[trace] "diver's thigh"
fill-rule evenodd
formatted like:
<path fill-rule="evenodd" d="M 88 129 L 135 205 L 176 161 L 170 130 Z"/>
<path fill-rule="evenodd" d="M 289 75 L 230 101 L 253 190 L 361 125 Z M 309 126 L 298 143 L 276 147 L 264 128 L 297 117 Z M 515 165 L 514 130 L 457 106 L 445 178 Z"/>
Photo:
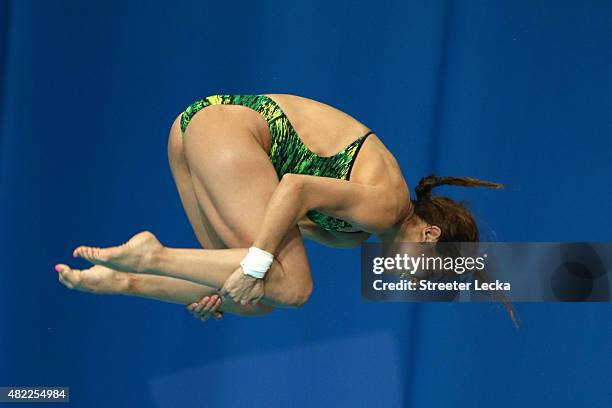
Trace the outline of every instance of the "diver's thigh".
<path fill-rule="evenodd" d="M 278 183 L 278 178 L 267 154 L 257 141 L 250 128 L 239 123 L 228 124 L 226 116 L 207 114 L 203 111 L 194 117 L 186 132 L 183 147 L 192 178 L 194 190 L 204 213 L 216 231 L 228 247 L 239 247 L 246 243 L 251 244 L 263 217 L 268 202 Z"/>
<path fill-rule="evenodd" d="M 178 194 L 188 219 L 196 236 L 202 248 L 209 249 L 215 249 L 224 248 L 224 246 L 217 236 L 210 223 L 206 218 L 201 208 L 195 193 L 189 167 L 188 166 L 183 146 L 183 137 L 180 128 L 180 115 L 174 122 L 169 132 L 168 147 L 168 159 L 172 175 L 175 182 Z"/>
<path fill-rule="evenodd" d="M 202 197 L 203 211 L 218 235 L 228 248 L 243 248 L 251 246 L 262 223 L 264 215 L 270 199 L 278 184 L 278 178 L 267 153 L 248 129 L 237 126 L 233 128 L 229 127 L 202 124 L 188 129 L 184 145 L 187 161 L 190 168 L 196 197 Z M 310 271 L 301 235 L 297 226 L 293 226 L 286 234 L 275 256 L 283 266 L 291 270 L 292 283 L 299 285 L 310 285 Z M 284 279 L 283 275 L 270 278 Z"/>

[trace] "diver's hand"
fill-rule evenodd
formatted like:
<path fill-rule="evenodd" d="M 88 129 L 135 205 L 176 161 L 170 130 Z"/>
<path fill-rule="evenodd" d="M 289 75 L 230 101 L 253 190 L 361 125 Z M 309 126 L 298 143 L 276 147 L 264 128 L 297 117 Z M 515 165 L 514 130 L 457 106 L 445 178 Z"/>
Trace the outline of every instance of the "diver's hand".
<path fill-rule="evenodd" d="M 233 301 L 242 305 L 255 304 L 264 296 L 264 280 L 255 278 L 244 274 L 242 267 L 238 267 L 228 278 L 220 290 L 220 296 L 232 299 Z"/>
<path fill-rule="evenodd" d="M 192 313 L 194 317 L 204 322 L 205 322 L 214 316 L 215 320 L 219 320 L 223 317 L 223 313 L 220 309 L 222 302 L 222 298 L 218 295 L 204 296 L 199 302 L 192 303 L 187 305 L 187 309 Z"/>

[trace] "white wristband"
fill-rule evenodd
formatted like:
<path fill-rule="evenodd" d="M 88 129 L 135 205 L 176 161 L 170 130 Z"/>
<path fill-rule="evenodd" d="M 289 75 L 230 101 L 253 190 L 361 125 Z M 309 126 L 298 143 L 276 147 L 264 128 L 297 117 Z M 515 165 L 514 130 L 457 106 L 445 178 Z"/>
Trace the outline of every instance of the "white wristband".
<path fill-rule="evenodd" d="M 244 274 L 259 279 L 263 279 L 266 273 L 272 265 L 273 259 L 273 254 L 255 247 L 250 247 L 246 256 L 240 263 Z"/>

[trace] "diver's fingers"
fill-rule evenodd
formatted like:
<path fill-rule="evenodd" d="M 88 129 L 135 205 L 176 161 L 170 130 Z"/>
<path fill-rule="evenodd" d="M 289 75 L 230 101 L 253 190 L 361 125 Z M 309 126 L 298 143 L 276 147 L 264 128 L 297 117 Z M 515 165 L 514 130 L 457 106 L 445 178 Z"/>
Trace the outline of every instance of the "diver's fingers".
<path fill-rule="evenodd" d="M 200 300 L 194 310 L 194 313 L 199 314 L 208 302 L 209 301 L 209 297 L 207 295 Z"/>
<path fill-rule="evenodd" d="M 214 304 L 215 306 L 217 299 L 218 301 L 218 296 L 214 295 L 215 296 L 211 296 L 204 304 L 203 307 L 200 312 L 199 312 L 202 317 L 206 314 L 210 314 L 213 310 Z"/>

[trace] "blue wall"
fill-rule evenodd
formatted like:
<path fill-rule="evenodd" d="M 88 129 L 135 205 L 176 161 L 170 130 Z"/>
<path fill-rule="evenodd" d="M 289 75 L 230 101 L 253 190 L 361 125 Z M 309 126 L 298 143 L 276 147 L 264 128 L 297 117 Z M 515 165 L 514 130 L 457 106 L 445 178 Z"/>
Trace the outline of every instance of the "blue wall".
<path fill-rule="evenodd" d="M 105 245 L 120 243 L 139 230 L 150 229 L 168 246 L 198 246 L 181 207 L 166 161 L 167 130 L 173 118 L 194 99 L 214 93 L 292 93 L 320 100 L 344 110 L 372 128 L 395 153 L 411 186 L 427 173 L 469 175 L 508 183 L 506 191 L 444 189 L 445 193 L 470 200 L 486 237 L 504 241 L 610 241 L 612 95 L 612 3 L 605 1 L 393 1 L 213 2 L 75 1 L 5 1 L 0 8 L 0 363 L 0 385 L 68 385 L 74 407 L 140 406 L 293 406 L 521 406 L 611 406 L 612 309 L 609 304 L 518 304 L 522 327 L 516 332 L 500 306 L 492 304 L 372 304 L 359 301 L 359 251 L 337 251 L 308 244 L 316 287 L 310 302 L 301 310 L 280 310 L 261 320 L 228 316 L 220 323 L 199 324 L 181 307 L 135 298 L 96 296 L 68 291 L 57 282 L 53 264 L 67 261 L 80 268 L 86 263 L 70 260 L 71 249 L 82 243 Z"/>

